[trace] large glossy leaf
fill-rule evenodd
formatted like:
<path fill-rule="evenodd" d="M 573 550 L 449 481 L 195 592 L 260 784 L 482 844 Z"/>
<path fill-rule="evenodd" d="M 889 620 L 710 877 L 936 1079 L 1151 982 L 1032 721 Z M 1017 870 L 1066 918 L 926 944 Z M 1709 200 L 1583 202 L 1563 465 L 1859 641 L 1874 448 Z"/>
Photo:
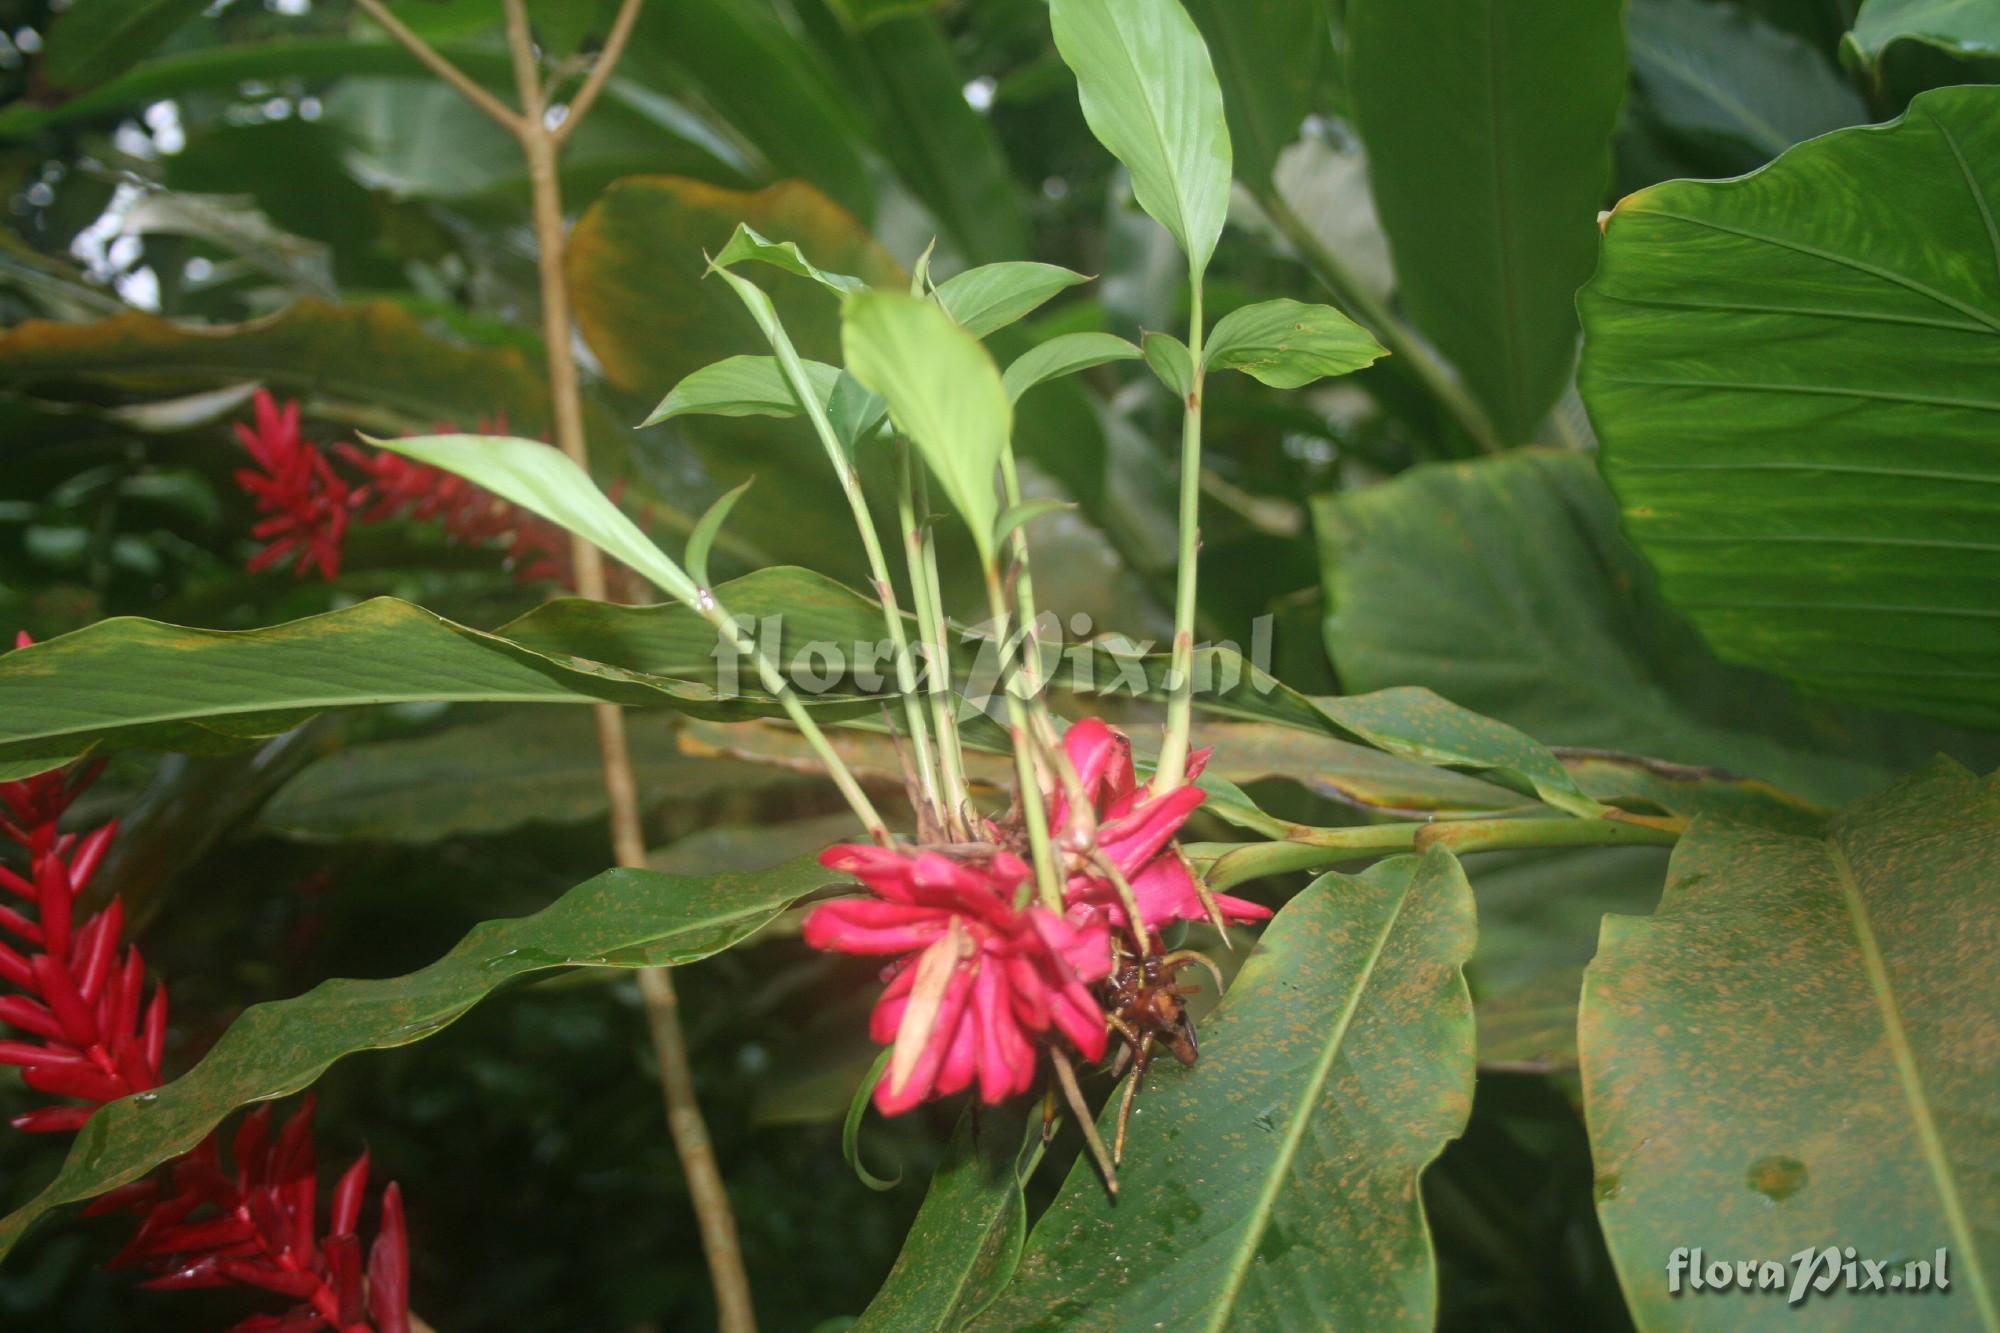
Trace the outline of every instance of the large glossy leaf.
<path fill-rule="evenodd" d="M 1986 0 L 1866 0 L 1846 41 L 1847 48 L 1869 65 L 1878 65 L 1885 51 L 1898 41 L 1909 40 L 1941 49 L 1954 55 L 1989 59 L 2000 58 L 2000 10 Z"/>
<path fill-rule="evenodd" d="M 1354 0 L 1347 6 L 1348 72 L 1352 112 L 1367 148 L 1377 207 L 1393 246 L 1403 302 L 1417 325 L 1458 367 L 1510 444 L 1529 439 L 1568 379 L 1575 357 L 1574 291 L 1589 275 L 1595 241 L 1591 227 L 1610 173 L 1609 141 L 1625 86 L 1620 6 L 1603 0 L 1473 0 Z"/>
<path fill-rule="evenodd" d="M 294 999 L 251 1006 L 191 1071 L 157 1090 L 110 1104 L 84 1125 L 55 1181 L 25 1206 L 0 1222 L 0 1258 L 35 1220 L 56 1207 L 93 1198 L 192 1148 L 235 1108 L 306 1088 L 335 1061 L 354 1052 L 407 1045 L 435 1034 L 505 982 L 539 971 L 572 966 L 652 967 L 686 964 L 729 948 L 760 929 L 791 903 L 829 882 L 829 875 L 812 857 L 779 868 L 696 879 L 643 870 L 615 869 L 579 885 L 534 916 L 482 923 L 440 961 L 403 977 L 369 981 L 331 980 Z"/>
<path fill-rule="evenodd" d="M 853 1328 L 858 1333 L 902 1333 L 906 1330 L 956 1330 L 990 1303 L 1017 1268 L 1026 1238 L 1027 1210 L 1022 1184 L 1041 1155 L 1039 1118 L 1031 1129 L 1036 1139 L 1023 1142 L 1030 1126 L 1024 1103 L 1009 1107 L 971 1106 L 963 1113 L 889 1276 Z"/>
<path fill-rule="evenodd" d="M 1664 1267 L 1674 1248 L 1699 1244 L 1712 1256 L 1785 1258 L 1802 1249 L 1840 1244 L 1869 1259 L 1902 1261 L 1950 1251 L 1948 1292 L 1827 1295 L 1797 1309 L 1769 1292 L 1728 1296 L 1731 1328 L 2000 1329 L 2000 1105 L 2000 903 L 2000 785 L 1942 760 L 1894 788 L 1839 812 L 1823 836 L 1780 835 L 1719 821 L 1699 821 L 1674 850 L 1666 894 L 1652 918 L 1610 918 L 1585 982 L 1580 1032 L 1585 1104 L 1599 1180 L 1599 1217 L 1640 1326 L 1653 1329 L 1699 1328 L 1718 1308 L 1717 1298 L 1669 1294 Z"/>
<path fill-rule="evenodd" d="M 1648 569 L 1619 533 L 1614 503 L 1586 456 L 1533 450 L 1475 463 L 1418 467 L 1383 485 L 1321 501 L 1316 507 L 1328 605 L 1327 646 L 1345 687 L 1356 691 L 1414 682 L 1558 746 L 1614 750 L 1735 771 L 1823 801 L 1843 801 L 1873 790 L 1943 748 L 1971 762 L 2000 762 L 2000 745 L 1941 727 L 1804 699 L 1776 677 L 1718 662 L 1656 593 Z"/>
<path fill-rule="evenodd" d="M 1205 270 L 1226 219 L 1232 172 L 1230 137 L 1219 86 L 1202 36 L 1177 0 L 1053 0 L 1050 7 L 1056 45 L 1077 79 L 1083 113 L 1094 135 L 1129 169 L 1137 202 L 1176 237 L 1197 277 Z"/>
<path fill-rule="evenodd" d="M 1632 67 L 1653 111 L 1675 132 L 1701 139 L 1720 137 L 1742 144 L 1755 153 L 1748 165 L 1757 165 L 1805 139 L 1868 120 L 1867 105 L 1827 59 L 1805 41 L 1721 0 L 1635 0 L 1628 10 L 1627 25 Z"/>
<path fill-rule="evenodd" d="M 1984 726 L 2000 726 L 2000 444 L 2000 360 L 2000 89 L 1968 87 L 1926 93 L 1892 125 L 1843 131 L 1797 147 L 1761 172 L 1728 182 L 1669 182 L 1624 199 L 1608 223 L 1601 267 L 1579 301 L 1588 333 L 1581 386 L 1602 446 L 1601 465 L 1621 503 L 1626 529 L 1659 575 L 1661 590 L 1723 658 L 1771 669 L 1817 691 Z"/>
<path fill-rule="evenodd" d="M 850 297 L 843 305 L 843 349 L 848 370 L 858 381 L 885 399 L 895 426 L 911 440 L 969 528 L 982 553 L 991 551 L 998 509 L 995 474 L 1011 433 L 1012 409 L 997 368 L 982 344 L 935 303 L 903 294 L 879 290 Z"/>
<path fill-rule="evenodd" d="M 1187 9 L 1205 38 L 1222 89 L 1237 177 L 1257 189 L 1269 183 L 1280 153 L 1297 139 L 1302 125 L 1314 105 L 1315 86 L 1334 59 L 1326 12 L 1313 0 L 1188 0 Z"/>
<path fill-rule="evenodd" d="M 185 23 L 201 14 L 207 6 L 204 0 L 97 0 L 69 7 L 49 28 L 40 67 L 47 80 L 58 88 L 86 89 L 124 72 L 155 49 Z"/>
<path fill-rule="evenodd" d="M 1218 1330 L 1429 1329 L 1435 1317 L 1436 1275 L 1416 1177 L 1467 1120 L 1473 1084 L 1473 1016 L 1461 969 L 1473 946 L 1472 894 L 1455 861 L 1442 850 L 1381 863 L 1359 877 L 1326 876 L 1291 901 L 1271 924 L 1202 1033 L 1200 1060 L 1190 1069 L 1155 1067 L 1138 1105 L 1114 1202 L 1086 1157 L 1033 1231 L 1019 1274 L 975 1327 L 983 1330 L 1196 1328 Z M 1116 1116 L 1115 1103 L 1100 1122 L 1108 1130 Z"/>

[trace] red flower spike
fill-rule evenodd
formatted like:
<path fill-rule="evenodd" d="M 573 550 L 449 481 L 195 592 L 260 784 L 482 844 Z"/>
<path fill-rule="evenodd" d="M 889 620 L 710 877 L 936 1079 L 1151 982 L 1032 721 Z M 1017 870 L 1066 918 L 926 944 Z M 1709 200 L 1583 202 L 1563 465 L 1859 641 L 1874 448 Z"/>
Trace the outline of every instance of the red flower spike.
<path fill-rule="evenodd" d="M 254 399 L 255 425 L 238 424 L 235 431 L 258 467 L 238 469 L 234 479 L 252 497 L 263 520 L 252 529 L 252 536 L 269 544 L 247 564 L 249 572 L 261 572 L 296 554 L 295 575 L 303 579 L 316 567 L 327 580 L 337 577 L 343 540 L 356 498 L 351 487 L 333 471 L 318 447 L 302 440 L 297 402 L 289 402 L 281 410 L 267 391 L 259 390 Z"/>
<path fill-rule="evenodd" d="M 1037 1072 L 1040 1046 L 1061 1036 L 1086 1059 L 1100 1059 L 1108 1042 L 1104 1014 L 1087 987 L 1110 973 L 1109 928 L 1101 921 L 1071 923 L 1040 905 L 1016 908 L 1013 891 L 1029 874 L 1021 859 L 1002 850 L 984 862 L 960 861 L 932 851 L 907 851 L 857 844 L 835 847 L 822 855 L 822 864 L 856 875 L 877 897 L 838 900 L 816 906 L 804 924 L 805 939 L 814 947 L 850 953 L 902 955 L 885 970 L 886 987 L 871 1017 L 871 1036 L 893 1048 L 890 1063 L 875 1091 L 876 1107 L 890 1115 L 977 1084 L 981 1100 L 996 1104 L 1028 1090 Z"/>
<path fill-rule="evenodd" d="M 1137 782 L 1128 738 L 1098 719 L 1087 719 L 1070 726 L 1063 744 L 1096 817 L 1096 850 L 1115 865 L 1131 886 L 1142 918 L 1140 926 L 1151 934 L 1176 921 L 1208 918 L 1192 875 L 1171 842 L 1183 823 L 1203 801 L 1206 794 L 1192 784 L 1155 797 Z M 1117 927 L 1127 925 L 1125 908 L 1112 880 L 1087 863 L 1070 875 L 1064 891 L 1072 920 L 1100 916 Z M 1213 897 L 1226 922 L 1239 923 L 1270 918 L 1272 910 L 1244 899 L 1218 893 Z M 1051 827 L 1062 828 L 1070 816 L 1064 792 L 1059 789 L 1048 795 Z M 1191 781 L 1203 768 L 1211 751 L 1199 750 L 1190 756 L 1185 773 Z"/>
<path fill-rule="evenodd" d="M 149 1179 L 112 1191 L 89 1205 L 89 1215 L 136 1211 L 141 1220 L 133 1239 L 106 1267 L 142 1266 L 150 1272 L 142 1285 L 159 1291 L 245 1285 L 302 1302 L 283 1315 L 254 1317 L 236 1327 L 248 1333 L 408 1333 L 407 1240 L 399 1190 L 385 1191 L 381 1227 L 364 1273 L 357 1227 L 367 1183 L 366 1155 L 341 1178 L 333 1203 L 334 1229 L 321 1241 L 316 1216 L 318 1174 L 310 1097 L 273 1140 L 269 1105 L 247 1114 L 234 1138 L 235 1173 L 224 1174 L 218 1138 L 212 1136 Z M 0 926 L 26 948 L 0 943 L 0 981 L 21 993 L 0 995 L 0 1023 L 33 1040 L 0 1040 L 0 1065 L 19 1065 L 27 1087 L 84 1103 L 32 1110 L 12 1123 L 27 1133 L 75 1132 L 103 1103 L 159 1086 L 167 1023 L 168 993 L 158 985 L 146 1001 L 144 961 L 137 947 L 121 947 L 126 917 L 118 900 L 75 927 L 76 900 L 116 834 L 112 824 L 80 837 L 59 831 L 59 819 L 99 772 L 102 764 L 0 784 L 0 803 L 21 821 L 0 820 L 0 835 L 27 853 L 26 875 L 5 869 L 0 885 L 32 905 L 36 918 L 0 907 Z M 274 411 L 259 418 L 281 454 L 287 417 Z M 276 459 L 265 437 L 252 456 Z"/>

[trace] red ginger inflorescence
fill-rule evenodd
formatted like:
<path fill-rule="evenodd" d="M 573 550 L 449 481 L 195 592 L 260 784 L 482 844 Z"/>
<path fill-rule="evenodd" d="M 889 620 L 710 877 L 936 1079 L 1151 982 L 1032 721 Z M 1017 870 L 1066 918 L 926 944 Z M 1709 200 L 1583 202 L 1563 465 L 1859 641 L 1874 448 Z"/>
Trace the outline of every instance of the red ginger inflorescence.
<path fill-rule="evenodd" d="M 449 540 L 460 545 L 502 546 L 520 582 L 572 582 L 568 538 L 559 527 L 455 475 L 392 453 L 339 444 L 331 452 L 360 475 L 353 483 L 337 472 L 324 449 L 303 439 L 298 402 L 279 403 L 262 389 L 254 397 L 254 422 L 236 424 L 235 431 L 257 466 L 236 471 L 237 484 L 254 499 L 261 517 L 251 535 L 267 544 L 246 566 L 253 574 L 294 557 L 293 572 L 302 579 L 316 570 L 329 581 L 338 576 L 344 540 L 351 525 L 403 520 L 439 523 Z M 505 432 L 505 419 L 480 424 L 481 433 Z"/>
<path fill-rule="evenodd" d="M 822 854 L 822 864 L 855 876 L 874 896 L 833 900 L 815 907 L 804 922 L 804 938 L 815 948 L 862 955 L 897 955 L 882 974 L 887 984 L 870 1018 L 872 1038 L 891 1046 L 890 1064 L 874 1090 L 877 1109 L 893 1115 L 977 1084 L 980 1099 L 994 1105 L 1029 1090 L 1039 1069 L 1041 1048 L 1061 1039 L 1084 1060 L 1099 1060 L 1109 1044 L 1105 1008 L 1091 988 L 1112 974 L 1112 934 L 1134 931 L 1120 896 L 1098 859 L 1109 860 L 1129 883 L 1149 942 L 1174 921 L 1208 919 L 1208 906 L 1172 839 L 1205 795 L 1192 784 L 1155 796 L 1138 783 L 1127 737 L 1094 718 L 1071 726 L 1063 746 L 1091 808 L 1075 821 L 1060 791 L 1048 794 L 1051 828 L 1083 824 L 1094 853 L 1069 857 L 1062 915 L 1038 904 L 1018 905 L 1016 892 L 1030 874 L 1020 857 L 1004 849 L 1009 831 L 994 827 L 995 845 L 973 854 L 844 843 Z M 1218 914 L 1229 924 L 1266 919 L 1271 910 L 1230 895 L 1211 895 Z M 1190 784 L 1209 756 L 1204 749 L 1189 758 Z"/>
<path fill-rule="evenodd" d="M 316 1223 L 317 1164 L 309 1101 L 272 1140 L 268 1105 L 246 1116 L 234 1139 L 234 1172 L 224 1172 L 216 1137 L 151 1176 L 93 1202 L 91 1214 L 133 1210 L 142 1217 L 138 1233 L 110 1267 L 143 1265 L 154 1274 L 144 1285 L 164 1289 L 241 1285 L 277 1293 L 300 1303 L 284 1315 L 252 1317 L 233 1333 L 408 1333 L 408 1250 L 400 1188 L 392 1184 L 383 1192 L 376 1240 L 363 1265 L 359 1224 L 369 1174 L 366 1154 L 343 1177 L 334 1194 L 331 1226 L 322 1237 Z M 0 784 L 0 842 L 17 846 L 25 862 L 19 870 L 0 862 L 0 889 L 24 905 L 0 905 L 0 986 L 0 1030 L 11 1026 L 21 1039 L 0 1041 L 0 1063 L 20 1066 L 27 1086 L 71 1101 L 30 1111 L 13 1121 L 28 1132 L 74 1132 L 103 1104 L 160 1086 L 168 1008 L 164 985 L 145 998 L 145 965 L 138 948 L 123 945 L 124 912 L 117 898 L 77 926 L 77 905 L 117 831 L 114 821 L 85 834 L 62 832 L 59 824 L 102 767 L 100 763 Z"/>

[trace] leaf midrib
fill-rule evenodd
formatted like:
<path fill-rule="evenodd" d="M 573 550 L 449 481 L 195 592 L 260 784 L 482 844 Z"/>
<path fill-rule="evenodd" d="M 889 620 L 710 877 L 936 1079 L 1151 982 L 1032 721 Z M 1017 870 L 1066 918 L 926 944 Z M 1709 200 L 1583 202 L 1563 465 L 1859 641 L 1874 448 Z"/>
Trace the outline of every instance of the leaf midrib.
<path fill-rule="evenodd" d="M 1278 1152 L 1252 1210 L 1206 1328 L 1208 1333 L 1221 1333 L 1233 1311 L 1257 1248 L 1269 1225 L 1280 1189 L 1287 1176 L 1335 1061 L 1396 925 L 1424 876 L 1420 867 L 1412 874 L 1374 942 L 1365 963 L 1356 976 L 1347 1002 L 1286 1125 Z"/>
<path fill-rule="evenodd" d="M 1850 920 L 1868 981 L 1925 1162 L 1945 1216 L 1955 1251 L 1962 1257 L 1984 1328 L 2000 1331 L 2000 1317 L 1984 1269 L 1929 1102 L 1881 951 L 1845 847 L 1836 833 L 1825 838 L 1827 854 Z"/>

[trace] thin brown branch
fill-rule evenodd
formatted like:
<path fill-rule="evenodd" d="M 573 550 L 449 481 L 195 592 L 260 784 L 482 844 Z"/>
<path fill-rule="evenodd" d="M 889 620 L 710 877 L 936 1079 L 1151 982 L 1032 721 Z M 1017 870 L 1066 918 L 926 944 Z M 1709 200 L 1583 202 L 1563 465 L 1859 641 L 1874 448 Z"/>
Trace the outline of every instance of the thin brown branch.
<path fill-rule="evenodd" d="M 553 133 L 558 147 L 573 135 L 608 83 L 622 56 L 636 23 L 643 0 L 625 0 L 585 82 L 567 104 L 567 115 Z"/>
<path fill-rule="evenodd" d="M 510 132 L 519 135 L 522 128 L 522 118 L 459 69 L 400 21 L 378 0 L 357 0 L 358 6 L 423 64 L 458 91 L 475 106 Z"/>
<path fill-rule="evenodd" d="M 558 173 L 560 139 L 547 128 L 535 53 L 523 0 L 506 0 L 507 35 L 523 110 L 518 133 L 530 177 L 555 438 L 559 448 L 581 467 L 589 465 L 579 378 L 572 342 L 572 315 L 564 262 L 566 238 Z M 641 971 L 640 983 L 658 1064 L 669 1126 L 702 1236 L 723 1333 L 755 1333 L 755 1317 L 732 1209 L 699 1106 L 671 977 L 661 968 Z M 625 867 L 644 867 L 646 850 L 640 805 L 621 711 L 604 704 L 595 710 L 615 861 Z M 603 558 L 596 547 L 580 537 L 571 541 L 577 593 L 596 601 L 608 600 Z M 636 12 L 637 0 L 628 0 L 627 9 Z"/>

